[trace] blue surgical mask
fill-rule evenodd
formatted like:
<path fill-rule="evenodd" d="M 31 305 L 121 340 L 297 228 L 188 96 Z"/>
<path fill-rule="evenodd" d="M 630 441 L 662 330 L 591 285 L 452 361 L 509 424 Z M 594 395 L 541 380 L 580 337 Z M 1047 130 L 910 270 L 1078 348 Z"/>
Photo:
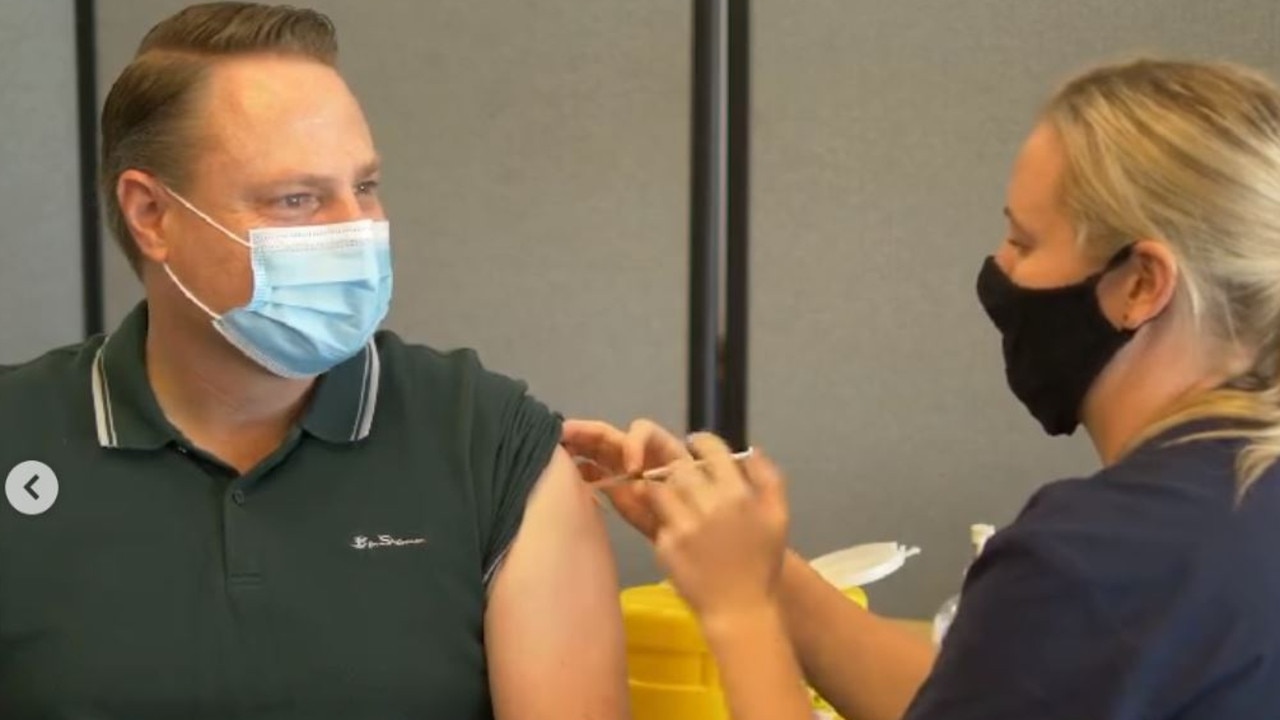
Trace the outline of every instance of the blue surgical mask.
<path fill-rule="evenodd" d="M 236 348 L 270 372 L 289 379 L 318 376 L 361 351 L 387 314 L 392 291 L 392 277 L 388 221 L 361 220 L 327 225 L 252 228 L 247 243 L 176 193 L 169 191 L 181 204 L 230 239 L 250 249 L 254 289 L 248 303 L 219 315 L 211 310 L 183 285 L 166 262 L 163 268 L 184 295 L 211 317 L 213 326 Z"/>

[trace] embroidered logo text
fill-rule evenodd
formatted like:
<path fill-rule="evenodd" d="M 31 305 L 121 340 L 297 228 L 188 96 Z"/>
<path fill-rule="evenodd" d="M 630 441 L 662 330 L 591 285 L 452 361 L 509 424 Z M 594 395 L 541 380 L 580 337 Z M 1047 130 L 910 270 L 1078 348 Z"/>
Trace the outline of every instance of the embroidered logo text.
<path fill-rule="evenodd" d="M 357 550 L 369 550 L 390 547 L 412 546 L 425 544 L 425 538 L 398 538 L 383 534 L 372 538 L 362 535 L 357 535 L 352 538 L 351 547 Z"/>

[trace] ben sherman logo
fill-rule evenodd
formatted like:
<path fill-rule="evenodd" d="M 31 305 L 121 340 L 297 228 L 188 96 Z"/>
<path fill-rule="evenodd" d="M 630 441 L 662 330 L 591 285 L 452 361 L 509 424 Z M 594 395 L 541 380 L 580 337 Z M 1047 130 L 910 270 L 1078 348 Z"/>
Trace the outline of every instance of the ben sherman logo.
<path fill-rule="evenodd" d="M 371 550 L 389 547 L 399 547 L 425 544 L 425 538 L 397 538 L 390 535 L 382 534 L 372 538 L 362 535 L 353 536 L 350 547 L 357 550 Z"/>

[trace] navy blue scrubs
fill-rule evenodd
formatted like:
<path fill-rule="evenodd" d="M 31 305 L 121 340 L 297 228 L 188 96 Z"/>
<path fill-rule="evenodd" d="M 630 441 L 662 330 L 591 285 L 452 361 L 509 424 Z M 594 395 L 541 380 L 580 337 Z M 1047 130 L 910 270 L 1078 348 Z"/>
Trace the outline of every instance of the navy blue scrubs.
<path fill-rule="evenodd" d="M 907 713 L 906 720 L 1166 720 L 1280 720 L 1280 464 L 1269 470 L 1238 500 L 1235 461 L 1244 441 L 1235 439 L 1177 441 L 1214 425 L 1201 422 L 1163 433 L 1094 477 L 1053 482 L 1035 495 L 1014 523 L 995 534 L 967 575 L 960 608 L 932 673 Z"/>

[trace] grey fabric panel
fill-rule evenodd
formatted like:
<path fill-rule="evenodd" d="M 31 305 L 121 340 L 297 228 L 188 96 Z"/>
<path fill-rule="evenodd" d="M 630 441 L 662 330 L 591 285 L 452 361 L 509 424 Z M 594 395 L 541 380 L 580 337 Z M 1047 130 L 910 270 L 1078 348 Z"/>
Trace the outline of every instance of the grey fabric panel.
<path fill-rule="evenodd" d="M 0 123 L 0 317 L 0 364 L 22 362 L 55 347 L 78 341 L 83 335 L 78 150 L 74 21 L 73 5 L 69 2 L 41 2 L 25 1 L 0 3 Z"/>

